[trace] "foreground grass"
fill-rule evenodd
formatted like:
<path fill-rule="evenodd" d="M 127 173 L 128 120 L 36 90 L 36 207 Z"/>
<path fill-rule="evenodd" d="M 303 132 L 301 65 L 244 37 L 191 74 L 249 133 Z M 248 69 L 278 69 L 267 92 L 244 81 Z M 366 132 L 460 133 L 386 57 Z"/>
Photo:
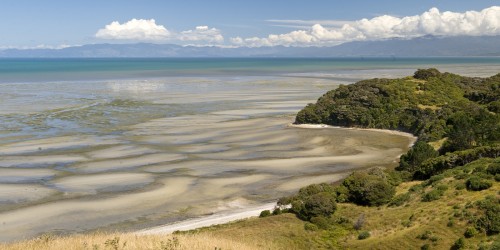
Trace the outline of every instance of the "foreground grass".
<path fill-rule="evenodd" d="M 11 244 L 0 245 L 0 249 L 13 250 L 49 250 L 53 249 L 76 250 L 93 249 L 91 250 L 104 249 L 148 249 L 171 250 L 210 249 L 237 249 L 248 250 L 259 249 L 257 247 L 245 244 L 236 239 L 224 238 L 220 238 L 216 235 L 208 233 L 200 235 L 141 235 L 118 233 L 111 234 L 101 233 L 76 235 L 65 237 L 58 237 L 46 235 L 27 241 Z"/>
<path fill-rule="evenodd" d="M 35 239 L 17 243 L 0 245 L 0 249 L 35 249 L 39 250 L 50 249 L 166 249 L 273 249 L 419 249 L 426 244 L 431 249 L 449 249 L 457 239 L 464 236 L 464 231 L 469 225 L 467 214 L 471 212 L 470 205 L 489 196 L 498 196 L 500 192 L 500 185 L 497 181 L 490 189 L 475 192 L 457 188 L 464 181 L 451 178 L 444 178 L 435 184 L 449 186 L 440 199 L 429 202 L 421 202 L 422 195 L 434 187 L 428 186 L 418 191 L 411 192 L 410 198 L 398 207 L 366 207 L 349 204 L 339 204 L 338 209 L 332 219 L 338 222 L 321 229 L 305 230 L 306 222 L 299 220 L 292 214 L 284 214 L 262 218 L 255 218 L 169 235 L 158 235 L 110 234 L 100 233 L 59 237 L 45 235 Z M 473 237 L 465 239 L 465 249 L 477 249 L 481 247 L 488 249 L 498 236 L 488 236 L 482 232 Z M 420 184 L 420 182 L 405 182 L 398 187 L 397 194 L 406 193 L 413 186 Z M 363 231 L 370 232 L 370 237 L 360 241 L 357 236 Z M 360 230 L 356 230 L 353 225 L 364 217 Z"/>

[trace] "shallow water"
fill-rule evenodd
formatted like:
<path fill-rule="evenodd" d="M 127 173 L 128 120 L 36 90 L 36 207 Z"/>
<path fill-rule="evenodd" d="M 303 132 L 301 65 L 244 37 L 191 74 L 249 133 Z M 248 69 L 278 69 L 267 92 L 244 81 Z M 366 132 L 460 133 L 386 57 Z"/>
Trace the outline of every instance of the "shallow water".
<path fill-rule="evenodd" d="M 1 83 L 0 106 L 0 240 L 7 241 L 31 237 L 44 232 L 64 233 L 79 232 L 97 229 L 131 230 L 242 207 L 272 201 L 311 183 L 337 180 L 353 169 L 375 166 L 393 167 L 399 155 L 406 151 L 411 140 L 407 137 L 379 132 L 336 128 L 308 129 L 287 126 L 294 120 L 294 114 L 309 102 L 313 102 L 325 92 L 344 82 L 331 78 L 290 75 L 266 76 L 244 77 L 172 77 L 65 82 L 37 81 L 26 83 Z M 404 76 L 409 69 L 371 69 L 344 76 L 347 80 L 369 78 L 379 74 L 390 76 Z"/>

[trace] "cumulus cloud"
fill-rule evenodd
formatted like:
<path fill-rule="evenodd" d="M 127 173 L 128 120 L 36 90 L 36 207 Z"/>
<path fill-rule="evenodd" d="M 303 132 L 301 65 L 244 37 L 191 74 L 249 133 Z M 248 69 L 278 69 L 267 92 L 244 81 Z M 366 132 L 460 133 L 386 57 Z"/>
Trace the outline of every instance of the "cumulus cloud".
<path fill-rule="evenodd" d="M 450 11 L 441 12 L 436 8 L 432 8 L 420 15 L 401 17 L 403 18 L 386 15 L 380 16 L 370 19 L 362 19 L 357 21 L 346 23 L 338 27 L 327 27 L 319 23 L 312 25 L 309 29 L 297 30 L 289 33 L 277 35 L 273 34 L 263 38 L 256 37 L 246 38 L 236 37 L 231 39 L 232 43 L 239 46 L 248 46 L 252 47 L 281 45 L 290 46 L 334 45 L 349 41 L 378 40 L 398 37 L 401 38 L 409 38 L 427 35 L 449 36 L 464 35 L 472 36 L 489 35 L 500 35 L 500 6 L 493 6 L 479 11 L 468 11 L 463 13 L 449 12 Z"/>
<path fill-rule="evenodd" d="M 95 34 L 96 37 L 102 39 L 125 40 L 163 40 L 169 37 L 172 34 L 165 27 L 161 25 L 157 25 L 155 20 L 153 19 L 146 20 L 142 19 L 133 19 L 129 21 L 122 24 L 118 23 L 120 22 L 115 21 L 101 29 Z"/>
<path fill-rule="evenodd" d="M 180 41 L 188 41 L 197 42 L 202 41 L 212 43 L 221 43 L 224 41 L 224 37 L 222 36 L 221 31 L 215 28 L 210 28 L 207 26 L 198 26 L 193 30 L 181 31 L 178 37 Z"/>
<path fill-rule="evenodd" d="M 210 28 L 207 26 L 198 26 L 193 29 L 179 32 L 171 31 L 166 28 L 162 25 L 156 24 L 155 19 L 144 20 L 146 19 L 133 19 L 122 24 L 116 21 L 113 22 L 107 25 L 102 29 L 98 30 L 94 37 L 101 39 L 116 40 L 143 41 L 159 41 L 163 42 L 168 41 L 175 41 L 208 44 L 216 43 L 218 44 L 223 42 L 224 40 L 220 30 L 215 28 Z"/>

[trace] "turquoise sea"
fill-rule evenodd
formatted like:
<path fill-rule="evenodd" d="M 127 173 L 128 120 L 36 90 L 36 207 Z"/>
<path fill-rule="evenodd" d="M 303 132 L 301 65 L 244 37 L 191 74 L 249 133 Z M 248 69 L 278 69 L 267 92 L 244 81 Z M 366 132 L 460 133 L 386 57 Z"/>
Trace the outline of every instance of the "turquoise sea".
<path fill-rule="evenodd" d="M 413 140 L 407 136 L 373 131 L 332 128 L 299 128 L 290 125 L 299 110 L 339 84 L 349 84 L 363 79 L 411 76 L 416 69 L 434 67 L 440 70 L 464 75 L 485 77 L 500 73 L 500 58 L 333 58 L 329 59 L 297 58 L 230 58 L 126 59 L 0 59 L 0 241 L 20 240 L 46 233 L 64 234 L 97 230 L 132 231 L 209 215 L 222 217 L 275 202 L 277 198 L 287 195 L 308 184 L 339 180 L 354 169 L 373 166 L 394 167 L 398 156 L 406 151 Z"/>
<path fill-rule="evenodd" d="M 80 58 L 64 59 L 0 59 L 0 82 L 61 81 L 72 81 L 112 79 L 193 76 L 253 76 L 257 75 L 274 76 L 285 76 L 291 74 L 302 74 L 306 73 L 316 77 L 326 73 L 335 73 L 342 74 L 362 70 L 383 70 L 408 69 L 413 70 L 417 68 L 428 67 L 448 68 L 472 65 L 488 67 L 500 67 L 500 57 L 452 57 L 420 58 L 371 58 L 366 58 L 172 58 L 118 58 L 84 59 Z"/>

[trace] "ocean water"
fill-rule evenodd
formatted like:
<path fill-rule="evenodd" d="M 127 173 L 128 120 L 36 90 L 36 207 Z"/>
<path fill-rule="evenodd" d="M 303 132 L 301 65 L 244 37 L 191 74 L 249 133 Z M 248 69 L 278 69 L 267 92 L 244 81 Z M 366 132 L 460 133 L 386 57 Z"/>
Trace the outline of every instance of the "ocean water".
<path fill-rule="evenodd" d="M 282 76 L 306 74 L 310 76 L 334 77 L 352 73 L 353 71 L 378 70 L 408 70 L 413 71 L 418 68 L 438 67 L 445 70 L 452 69 L 458 69 L 463 73 L 483 75 L 500 64 L 500 57 L 447 57 L 425 58 L 398 58 L 394 57 L 384 58 L 365 58 L 358 58 L 177 58 L 173 59 L 167 58 L 159 58 L 155 59 L 147 58 L 107 59 L 103 58 L 95 59 L 0 59 L 0 82 L 21 82 L 93 80 L 114 79 L 128 79 L 133 78 L 137 79 L 159 77 L 201 76 Z M 477 72 L 466 70 L 471 66 L 480 66 L 486 70 Z"/>
<path fill-rule="evenodd" d="M 338 180 L 354 169 L 372 166 L 395 167 L 397 157 L 408 149 L 411 138 L 379 132 L 336 128 L 306 129 L 289 126 L 298 110 L 340 84 L 347 84 L 374 77 L 400 77 L 410 75 L 418 68 L 436 67 L 440 70 L 472 76 L 490 76 L 500 72 L 500 58 L 417 58 L 259 59 L 0 59 L 0 226 L 0 240 L 9 241 L 32 237 L 47 232 L 63 234 L 96 230 L 135 230 L 215 213 L 230 213 L 236 209 L 273 201 L 311 183 Z"/>

